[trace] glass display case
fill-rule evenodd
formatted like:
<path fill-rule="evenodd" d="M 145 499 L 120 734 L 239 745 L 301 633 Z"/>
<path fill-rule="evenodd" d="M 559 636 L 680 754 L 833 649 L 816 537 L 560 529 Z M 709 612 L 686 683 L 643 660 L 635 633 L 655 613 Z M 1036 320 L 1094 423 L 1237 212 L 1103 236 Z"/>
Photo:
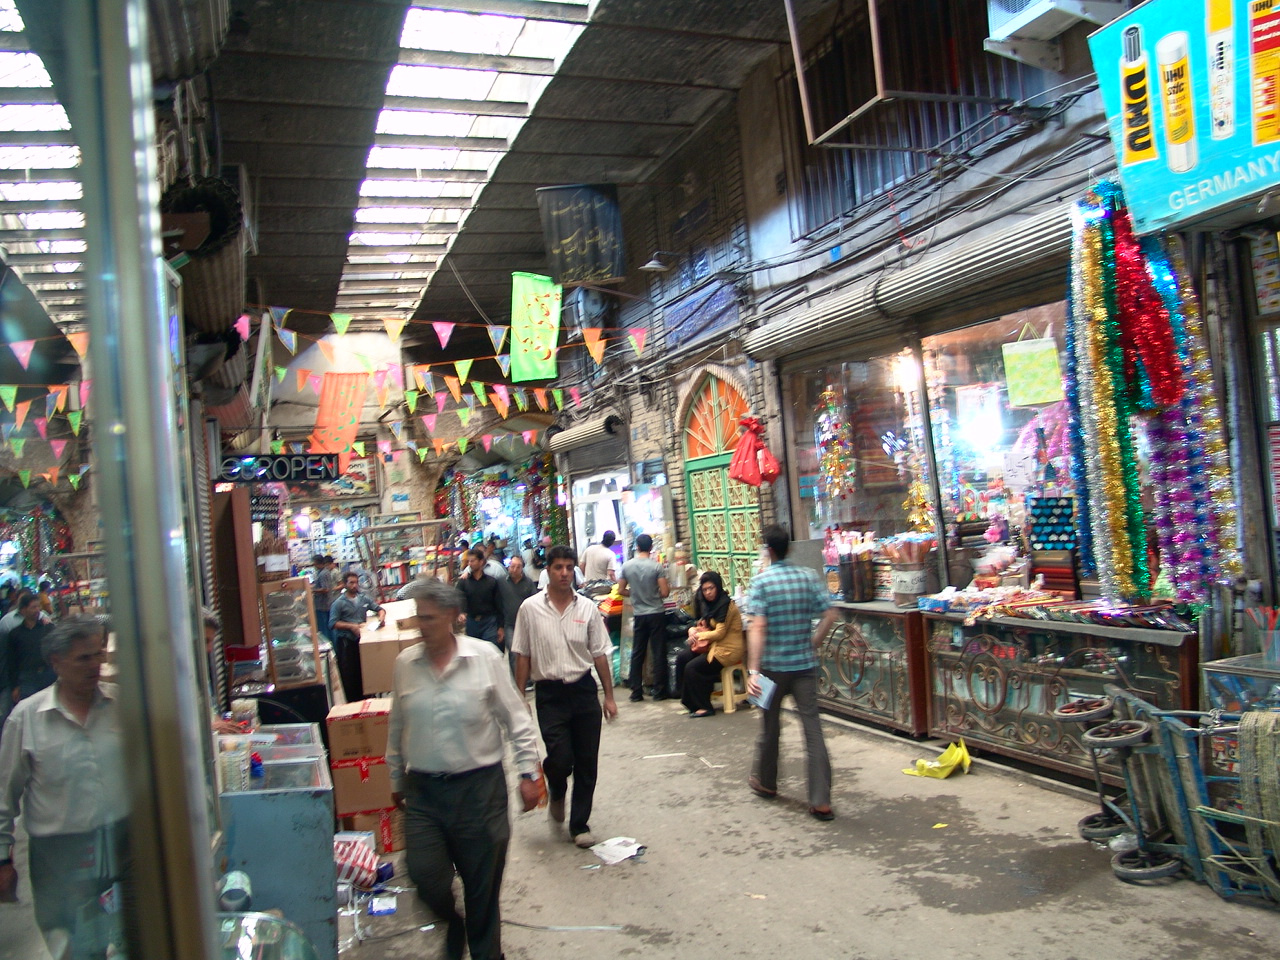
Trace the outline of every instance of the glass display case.
<path fill-rule="evenodd" d="M 413 514 L 376 516 L 374 523 L 356 532 L 356 538 L 366 569 L 375 574 L 379 601 L 392 599 L 399 589 L 418 575 L 435 556 L 434 548 L 446 520 L 420 520 Z"/>
<path fill-rule="evenodd" d="M 321 683 L 321 659 L 310 582 L 304 578 L 290 578 L 283 580 L 261 583 L 259 587 L 262 618 L 267 637 L 266 645 L 268 677 L 277 688 L 289 688 Z"/>
<path fill-rule="evenodd" d="M 1092 776 L 1089 755 L 1081 741 L 1082 725 L 1055 720 L 1053 711 L 1071 699 L 1105 696 L 1104 686 L 1111 683 L 1164 710 L 1195 709 L 1196 701 L 1197 635 L 1170 630 L 1036 622 L 996 617 L 966 627 L 962 614 L 924 613 L 928 669 L 929 733 L 944 739 L 965 738 L 967 744 L 1072 773 Z M 1104 766 L 1104 777 L 1118 785 L 1118 770 Z"/>

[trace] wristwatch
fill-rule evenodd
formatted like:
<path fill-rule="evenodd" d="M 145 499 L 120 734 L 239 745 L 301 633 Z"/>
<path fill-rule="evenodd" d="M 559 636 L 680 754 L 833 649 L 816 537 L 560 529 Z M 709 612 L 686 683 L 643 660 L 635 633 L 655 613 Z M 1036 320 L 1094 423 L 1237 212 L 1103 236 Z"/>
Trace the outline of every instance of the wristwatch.
<path fill-rule="evenodd" d="M 535 782 L 540 779 L 539 773 L 520 773 L 520 779 Z"/>
<path fill-rule="evenodd" d="M 748 676 L 760 676 L 760 671 L 758 670 L 748 670 Z"/>

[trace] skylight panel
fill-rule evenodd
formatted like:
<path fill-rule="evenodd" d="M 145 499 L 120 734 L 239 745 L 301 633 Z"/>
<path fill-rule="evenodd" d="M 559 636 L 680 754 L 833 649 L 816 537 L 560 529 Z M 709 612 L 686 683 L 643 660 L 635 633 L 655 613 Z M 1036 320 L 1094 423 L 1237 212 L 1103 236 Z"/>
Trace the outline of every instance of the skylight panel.
<path fill-rule="evenodd" d="M 59 104 L 0 104 L 0 132 L 37 131 L 64 131 L 72 129 L 65 109 Z"/>
<path fill-rule="evenodd" d="M 407 180 L 364 180 L 360 189 L 360 196 L 367 197 L 436 198 L 441 197 L 470 198 L 475 194 L 478 183 L 445 181 L 427 179 Z"/>
<path fill-rule="evenodd" d="M 430 136 L 468 136 L 475 119 L 474 115 L 398 110 L 383 110 L 379 116 L 376 132 L 380 134 Z"/>
<path fill-rule="evenodd" d="M 427 97 L 469 100 L 484 100 L 489 98 L 489 92 L 498 74 L 492 71 L 472 70 L 399 64 L 392 68 L 386 92 L 388 96 Z"/>
<path fill-rule="evenodd" d="M 405 206 L 401 207 L 380 207 L 358 208 L 355 217 L 357 223 L 425 223 L 456 219 L 459 212 L 456 208 L 451 210 L 446 208 Z"/>
<path fill-rule="evenodd" d="M 67 169 L 77 167 L 81 161 L 79 147 L 69 146 L 0 146 L 0 169 Z"/>
<path fill-rule="evenodd" d="M 401 40 L 401 48 L 507 55 L 525 26 L 526 20 L 513 17 L 410 8 L 407 13 Z"/>
<path fill-rule="evenodd" d="M 61 254 L 84 253 L 87 249 L 87 242 L 83 240 L 57 240 L 53 241 L 39 241 L 34 244 L 38 251 L 44 253 Z"/>
<path fill-rule="evenodd" d="M 16 7 L 15 0 L 0 0 L 0 31 L 9 32 L 20 32 L 25 29 L 25 25 Z"/>
<path fill-rule="evenodd" d="M 52 211 L 22 214 L 18 216 L 24 228 L 31 230 L 77 229 L 84 227 L 84 216 L 82 212 L 64 211 Z"/>
<path fill-rule="evenodd" d="M 0 201 L 78 200 L 82 198 L 82 186 L 76 181 L 34 181 L 32 182 L 22 182 L 0 183 Z"/>
<path fill-rule="evenodd" d="M 388 168 L 417 170 L 450 169 L 456 166 L 459 151 L 433 148 L 382 147 L 374 146 L 369 151 L 368 166 L 372 168 Z"/>
<path fill-rule="evenodd" d="M 398 233 L 356 232 L 350 236 L 350 243 L 357 246 L 379 247 L 436 244 L 442 244 L 448 241 L 450 234 L 432 233 Z"/>

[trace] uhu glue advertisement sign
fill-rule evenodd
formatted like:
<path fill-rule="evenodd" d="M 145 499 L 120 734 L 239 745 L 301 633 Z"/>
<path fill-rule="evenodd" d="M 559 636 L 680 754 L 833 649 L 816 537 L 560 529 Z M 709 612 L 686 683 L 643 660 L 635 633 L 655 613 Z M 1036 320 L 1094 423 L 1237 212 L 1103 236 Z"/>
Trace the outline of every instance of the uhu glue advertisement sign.
<path fill-rule="evenodd" d="M 1241 203 L 1280 183 L 1280 0 L 1150 0 L 1092 35 L 1089 42 L 1130 211 L 1139 232 L 1146 233 L 1201 221 L 1212 223 L 1233 212 L 1237 223 L 1251 219 Z"/>

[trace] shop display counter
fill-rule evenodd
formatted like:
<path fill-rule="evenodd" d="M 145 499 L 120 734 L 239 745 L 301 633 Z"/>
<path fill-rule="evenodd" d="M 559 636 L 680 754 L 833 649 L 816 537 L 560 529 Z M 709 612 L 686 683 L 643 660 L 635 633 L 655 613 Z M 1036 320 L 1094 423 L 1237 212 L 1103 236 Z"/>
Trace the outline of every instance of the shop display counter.
<path fill-rule="evenodd" d="M 902 609 L 889 602 L 835 603 L 842 615 L 819 650 L 819 704 L 825 711 L 886 726 L 921 737 L 928 732 L 926 681 L 927 677 L 922 616 L 919 611 Z"/>
<path fill-rule="evenodd" d="M 1198 649 L 1196 634 L 1170 630 L 1104 626 L 997 617 L 965 626 L 962 613 L 923 613 L 928 674 L 928 722 L 931 735 L 952 740 L 963 737 L 967 744 L 1065 772 L 1092 777 L 1089 755 L 1081 740 L 1081 726 L 1056 720 L 1052 712 L 1072 698 L 1104 696 L 1104 685 L 1113 684 L 1162 709 L 1195 709 Z M 1118 784 L 1118 771 L 1104 767 L 1104 777 Z"/>
<path fill-rule="evenodd" d="M 243 870 L 252 883 L 252 901 L 254 910 L 279 910 L 287 920 L 297 925 L 314 947 L 320 960 L 337 960 L 336 877 L 332 849 L 334 810 L 330 773 L 324 756 L 269 759 L 264 755 L 262 776 L 253 778 L 249 789 L 222 792 L 221 799 L 227 870 Z"/>

